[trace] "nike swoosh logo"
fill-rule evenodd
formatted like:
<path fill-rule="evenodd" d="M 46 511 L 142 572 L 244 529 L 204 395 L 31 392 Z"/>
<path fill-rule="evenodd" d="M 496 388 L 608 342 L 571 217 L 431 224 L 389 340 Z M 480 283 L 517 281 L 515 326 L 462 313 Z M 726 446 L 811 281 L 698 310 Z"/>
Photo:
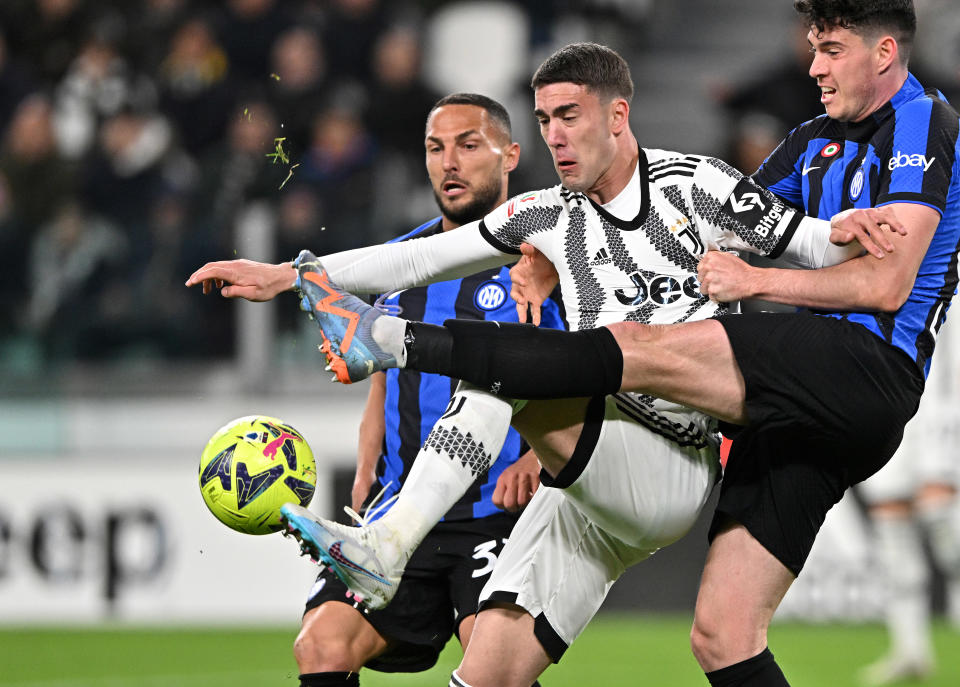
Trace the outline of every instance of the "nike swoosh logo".
<path fill-rule="evenodd" d="M 809 167 L 804 166 L 802 172 L 802 176 L 806 176 L 812 171 L 820 168 L 819 166 Z"/>

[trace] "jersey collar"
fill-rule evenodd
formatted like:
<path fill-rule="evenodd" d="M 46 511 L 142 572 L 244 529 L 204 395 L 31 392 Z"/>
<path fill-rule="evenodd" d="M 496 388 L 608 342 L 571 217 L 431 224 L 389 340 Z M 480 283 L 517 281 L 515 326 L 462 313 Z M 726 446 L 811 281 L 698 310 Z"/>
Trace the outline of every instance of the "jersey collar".
<path fill-rule="evenodd" d="M 647 158 L 643 149 L 638 144 L 639 189 L 641 196 L 640 208 L 634 220 L 621 220 L 607 211 L 599 204 L 589 198 L 587 198 L 597 212 L 607 221 L 614 226 L 624 231 L 633 231 L 643 225 L 647 218 L 649 212 L 650 198 L 650 189 Z"/>
<path fill-rule="evenodd" d="M 894 115 L 897 109 L 903 104 L 915 99 L 924 93 L 923 87 L 913 75 L 908 73 L 907 79 L 895 95 L 869 116 L 858 122 L 850 122 L 846 123 L 847 139 L 853 141 L 862 143 L 868 141 L 884 122 Z"/>

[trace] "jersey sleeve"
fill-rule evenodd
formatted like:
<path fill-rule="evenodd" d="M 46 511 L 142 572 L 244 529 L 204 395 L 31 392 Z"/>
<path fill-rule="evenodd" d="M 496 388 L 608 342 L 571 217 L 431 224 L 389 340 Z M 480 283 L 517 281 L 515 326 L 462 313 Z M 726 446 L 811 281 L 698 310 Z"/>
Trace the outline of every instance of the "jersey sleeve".
<path fill-rule="evenodd" d="M 931 98 L 922 98 L 904 105 L 897 110 L 894 131 L 889 150 L 878 151 L 881 160 L 880 175 L 876 205 L 904 202 L 920 203 L 931 207 L 944 214 L 952 178 L 957 167 L 959 117 L 945 102 Z"/>
<path fill-rule="evenodd" d="M 534 237 L 553 229 L 556 225 L 562 211 L 558 196 L 552 188 L 517 195 L 488 214 L 480 223 L 480 233 L 496 250 L 520 256 L 520 245 L 525 242 L 535 244 Z"/>
<path fill-rule="evenodd" d="M 750 252 L 772 258 L 778 258 L 790 242 L 804 215 L 787 205 L 778 197 L 722 161 L 714 158 L 704 158 L 695 170 L 690 191 L 692 209 L 697 227 L 708 248 Z"/>
<path fill-rule="evenodd" d="M 474 221 L 454 230 L 412 240 L 365 247 L 322 256 L 321 262 L 333 281 L 349 291 L 361 294 L 381 293 L 397 289 L 416 287 L 460 277 L 507 264 L 514 260 L 511 252 L 499 250 L 480 235 L 480 221 Z"/>

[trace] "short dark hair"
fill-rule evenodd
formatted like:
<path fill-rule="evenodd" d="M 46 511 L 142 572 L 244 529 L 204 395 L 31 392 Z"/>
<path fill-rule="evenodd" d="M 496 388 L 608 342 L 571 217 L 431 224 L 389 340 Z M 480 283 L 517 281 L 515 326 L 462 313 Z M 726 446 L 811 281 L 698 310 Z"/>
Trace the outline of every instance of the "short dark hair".
<path fill-rule="evenodd" d="M 474 93 L 455 93 L 443 97 L 435 103 L 428 114 L 428 119 L 439 108 L 448 105 L 469 105 L 479 107 L 487 111 L 493 121 L 498 124 L 505 134 L 508 140 L 512 140 L 511 124 L 509 114 L 503 105 L 490 97 Z"/>
<path fill-rule="evenodd" d="M 863 36 L 881 33 L 891 33 L 901 48 L 901 61 L 906 64 L 916 31 L 916 16 L 912 0 L 795 0 L 794 7 L 808 25 L 814 27 L 820 32 L 832 28 L 849 29 Z"/>
<path fill-rule="evenodd" d="M 629 102 L 633 98 L 634 87 L 627 62 L 614 50 L 606 46 L 588 42 L 569 44 L 556 51 L 541 64 L 531 80 L 531 87 L 535 90 L 542 86 L 557 83 L 571 83 L 582 85 L 605 100 L 617 97 L 624 98 Z"/>

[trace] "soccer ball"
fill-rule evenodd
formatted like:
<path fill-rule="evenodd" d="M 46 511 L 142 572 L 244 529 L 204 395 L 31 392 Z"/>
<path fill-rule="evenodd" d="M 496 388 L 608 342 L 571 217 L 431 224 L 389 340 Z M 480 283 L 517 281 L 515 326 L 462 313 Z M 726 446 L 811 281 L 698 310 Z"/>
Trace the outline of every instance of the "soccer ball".
<path fill-rule="evenodd" d="M 200 458 L 199 473 L 199 487 L 204 501 L 216 518 L 234 530 L 250 534 L 266 534 L 281 530 L 280 509 L 283 504 L 293 502 L 306 507 L 314 495 L 316 484 L 316 466 L 311 449 L 301 434 L 283 421 L 267 416 L 245 416 L 229 423 L 217 431 L 207 444 Z"/>

